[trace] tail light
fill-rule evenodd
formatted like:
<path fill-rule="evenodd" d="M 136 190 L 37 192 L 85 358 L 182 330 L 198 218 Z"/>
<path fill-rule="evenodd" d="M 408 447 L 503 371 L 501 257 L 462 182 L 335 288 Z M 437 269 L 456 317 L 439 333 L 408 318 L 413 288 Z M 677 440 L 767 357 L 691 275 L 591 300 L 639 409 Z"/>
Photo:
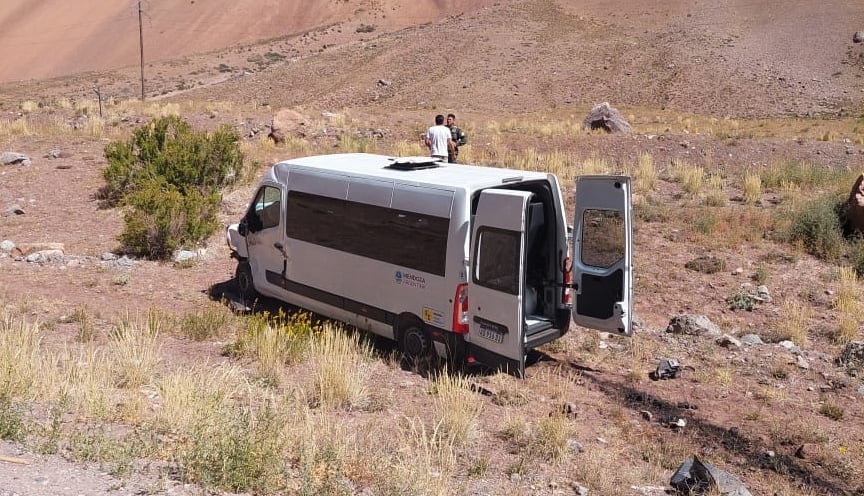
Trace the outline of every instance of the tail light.
<path fill-rule="evenodd" d="M 454 333 L 467 334 L 469 330 L 468 305 L 467 283 L 462 283 L 457 286 L 453 306 L 453 316 L 452 329 Z"/>
<path fill-rule="evenodd" d="M 566 256 L 562 262 L 563 281 L 562 300 L 562 304 L 569 305 L 572 303 L 572 295 L 571 291 L 572 281 L 572 260 Z"/>

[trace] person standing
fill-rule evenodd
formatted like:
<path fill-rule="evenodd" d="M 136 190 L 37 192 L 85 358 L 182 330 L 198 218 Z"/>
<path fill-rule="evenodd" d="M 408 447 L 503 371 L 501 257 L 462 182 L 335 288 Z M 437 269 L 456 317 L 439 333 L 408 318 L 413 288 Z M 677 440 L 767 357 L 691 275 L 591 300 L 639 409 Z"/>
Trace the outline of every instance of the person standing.
<path fill-rule="evenodd" d="M 462 129 L 455 125 L 456 116 L 452 113 L 451 113 L 447 115 L 446 122 L 446 126 L 450 129 L 453 146 L 449 151 L 448 156 L 448 163 L 455 163 L 458 157 L 459 147 L 467 144 L 467 136 Z"/>
<path fill-rule="evenodd" d="M 450 152 L 454 146 L 450 129 L 444 125 L 445 117 L 439 114 L 435 118 L 435 125 L 429 128 L 424 138 L 425 145 L 430 149 L 430 153 L 433 158 L 437 158 L 441 160 L 447 159 Z"/>

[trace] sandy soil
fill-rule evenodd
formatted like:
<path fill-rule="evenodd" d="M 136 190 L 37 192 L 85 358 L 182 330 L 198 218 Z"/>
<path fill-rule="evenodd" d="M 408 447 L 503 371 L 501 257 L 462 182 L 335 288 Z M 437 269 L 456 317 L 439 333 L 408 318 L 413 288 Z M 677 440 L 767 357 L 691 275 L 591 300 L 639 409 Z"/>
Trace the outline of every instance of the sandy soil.
<path fill-rule="evenodd" d="M 864 99 L 864 47 L 850 40 L 864 18 L 864 4 L 851 0 L 802 1 L 727 0 L 716 5 L 693 1 L 503 0 L 496 2 L 389 0 L 356 2 L 314 2 L 315 9 L 284 2 L 227 2 L 203 14 L 204 2 L 151 4 L 152 53 L 167 59 L 147 65 L 147 98 L 165 103 L 232 101 L 235 110 L 183 112 L 197 126 L 210 127 L 223 122 L 248 130 L 266 124 L 276 109 L 289 106 L 316 117 L 327 111 L 347 111 L 373 128 L 388 130 L 382 147 L 414 137 L 434 113 L 454 109 L 463 123 L 538 119 L 580 119 L 591 105 L 608 100 L 644 124 L 662 116 L 762 117 L 818 116 L 811 126 L 829 125 L 837 116 L 861 116 Z M 564 348 L 529 368 L 529 377 L 563 373 L 578 376 L 568 394 L 584 404 L 579 429 L 590 442 L 612 421 L 627 423 L 661 446 L 674 445 L 677 435 L 656 423 L 643 422 L 640 409 L 664 415 L 682 414 L 681 399 L 696 405 L 687 434 L 746 480 L 754 494 L 770 494 L 779 458 L 791 487 L 807 486 L 812 494 L 852 494 L 864 478 L 854 465 L 848 479 L 833 470 L 838 443 L 845 442 L 864 455 L 864 397 L 856 392 L 861 383 L 833 365 L 839 348 L 830 341 L 832 268 L 784 245 L 761 240 L 729 249 L 663 222 L 639 222 L 636 240 L 636 309 L 646 356 L 638 365 L 646 373 L 659 357 L 678 356 L 697 367 L 697 373 L 685 381 L 629 382 L 627 367 L 634 362 L 619 348 L 598 349 L 595 334 L 571 332 Z M 0 212 L 17 203 L 26 214 L 0 218 L 0 238 L 19 243 L 64 243 L 67 258 L 61 263 L 37 264 L 0 257 L 0 296 L 30 303 L 34 319 L 58 323 L 76 307 L 86 307 L 104 321 L 156 307 L 188 312 L 209 300 L 208 291 L 229 281 L 234 268 L 220 232 L 208 242 L 207 255 L 190 269 L 146 260 L 127 265 L 102 260 L 102 253 L 115 251 L 123 219 L 118 211 L 100 209 L 93 195 L 101 184 L 103 140 L 57 136 L 15 136 L 0 144 L 35 158 L 30 167 L 11 166 L 0 168 Z M 86 9 L 56 2 L 29 3 L 17 0 L 0 4 L 0 60 L 0 80 L 44 78 L 82 70 L 107 70 L 0 86 L 0 119 L 17 119 L 24 100 L 52 105 L 62 99 L 92 99 L 94 81 L 108 98 L 133 98 L 139 93 L 137 68 L 115 68 L 135 63 L 136 37 L 118 39 L 134 26 L 129 4 L 90 3 Z M 614 164 L 633 163 L 641 153 L 650 152 L 662 171 L 676 158 L 730 175 L 778 161 L 804 161 L 828 168 L 864 171 L 864 148 L 850 141 L 783 138 L 722 138 L 678 129 L 632 136 L 558 135 L 541 138 L 505 134 L 513 149 L 566 150 L 584 158 L 597 155 Z M 27 459 L 31 465 L 0 464 L 0 496 L 58 494 L 113 494 L 200 494 L 200 490 L 153 477 L 121 483 L 98 470 L 27 452 L 3 442 L 0 455 Z M 670 338 L 663 331 L 670 317 L 682 312 L 705 313 L 726 331 L 771 333 L 783 318 L 779 304 L 805 294 L 817 309 L 812 346 L 804 352 L 811 368 L 799 369 L 791 355 L 775 345 L 726 351 L 704 341 Z M 767 267 L 775 303 L 753 312 L 733 312 L 724 301 L 762 266 Z M 480 494 L 554 494 L 542 481 L 539 489 L 515 485 L 498 472 L 475 485 Z M 725 258 L 729 270 L 709 276 L 684 269 L 684 264 L 701 253 Z M 657 201 L 670 215 L 690 201 L 675 184 L 661 180 Z M 228 194 L 220 219 L 225 223 L 237 221 L 253 188 L 248 186 Z M 813 461 L 793 458 L 797 446 L 819 438 L 836 453 Z M 216 348 L 175 341 L 170 350 L 188 361 L 214 357 Z M 817 411 L 826 398 L 846 405 L 844 422 L 829 421 Z M 542 467 L 537 480 L 567 481 L 567 467 Z M 471 137 L 478 151 L 492 145 L 492 134 L 476 128 Z M 760 404 L 752 393 L 776 387 L 781 398 Z M 384 385 L 423 379 L 384 371 Z M 694 379 L 727 370 L 731 384 Z M 516 455 L 488 447 L 493 456 L 512 461 Z M 776 208 L 777 194 L 763 198 L 764 209 Z M 64 150 L 64 158 L 42 158 L 55 147 Z M 535 401 L 522 411 L 550 407 Z M 361 24 L 376 26 L 373 32 L 357 31 Z M 734 207 L 739 190 L 727 190 Z M 260 19 L 251 25 L 236 19 Z M 72 109 L 58 112 L 72 119 Z"/>

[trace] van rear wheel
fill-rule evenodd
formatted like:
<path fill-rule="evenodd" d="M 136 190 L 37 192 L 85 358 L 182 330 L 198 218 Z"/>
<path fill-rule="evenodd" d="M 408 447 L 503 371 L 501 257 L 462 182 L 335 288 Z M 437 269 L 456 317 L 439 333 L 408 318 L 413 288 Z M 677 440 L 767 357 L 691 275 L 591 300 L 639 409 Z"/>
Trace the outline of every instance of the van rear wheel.
<path fill-rule="evenodd" d="M 248 260 L 243 260 L 239 262 L 235 271 L 235 282 L 239 293 L 242 299 L 247 302 L 254 300 L 256 296 L 256 292 L 254 288 L 252 272 Z"/>
<path fill-rule="evenodd" d="M 420 322 L 416 320 L 412 320 L 401 326 L 399 337 L 399 351 L 408 358 L 414 360 L 428 355 L 430 351 L 430 340 L 428 335 Z"/>

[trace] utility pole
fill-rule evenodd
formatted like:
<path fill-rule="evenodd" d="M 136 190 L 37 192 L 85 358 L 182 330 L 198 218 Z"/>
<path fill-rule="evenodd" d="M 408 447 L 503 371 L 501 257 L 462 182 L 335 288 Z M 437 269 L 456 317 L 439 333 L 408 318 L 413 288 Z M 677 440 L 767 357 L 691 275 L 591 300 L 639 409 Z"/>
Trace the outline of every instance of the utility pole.
<path fill-rule="evenodd" d="M 143 39 L 142 11 L 142 0 L 137 1 L 138 10 L 139 32 L 140 61 L 141 92 L 141 102 L 145 101 L 144 71 L 144 62 Z"/>

